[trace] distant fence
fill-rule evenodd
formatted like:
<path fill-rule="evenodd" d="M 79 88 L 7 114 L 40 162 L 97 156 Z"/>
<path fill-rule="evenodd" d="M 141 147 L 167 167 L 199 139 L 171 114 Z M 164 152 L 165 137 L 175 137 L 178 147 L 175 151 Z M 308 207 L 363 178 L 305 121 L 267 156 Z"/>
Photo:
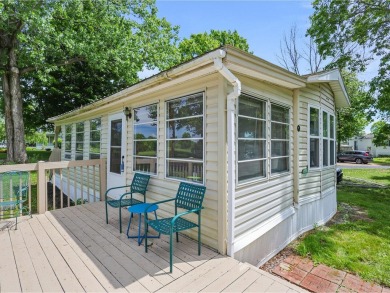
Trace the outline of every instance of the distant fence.
<path fill-rule="evenodd" d="M 49 162 L 42 162 L 27 164 L 5 165 L 0 165 L 0 173 L 11 171 L 24 171 L 29 172 L 28 195 L 29 209 L 31 212 L 32 194 L 32 186 L 31 182 L 32 174 L 37 177 L 37 210 L 40 214 L 46 212 L 49 208 L 49 200 L 52 201 L 52 209 L 63 208 L 65 202 L 66 206 L 70 206 L 71 199 L 76 204 L 83 204 L 87 202 L 103 200 L 105 190 L 107 185 L 106 178 L 106 159 L 95 159 L 93 160 L 67 161 Z M 67 200 L 63 201 L 66 194 Z"/>

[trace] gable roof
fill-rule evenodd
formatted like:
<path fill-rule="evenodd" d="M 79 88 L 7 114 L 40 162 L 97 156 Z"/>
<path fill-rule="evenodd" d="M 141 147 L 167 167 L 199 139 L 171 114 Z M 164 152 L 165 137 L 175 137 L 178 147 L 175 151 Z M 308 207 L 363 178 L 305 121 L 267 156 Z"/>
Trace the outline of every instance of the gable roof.
<path fill-rule="evenodd" d="M 185 76 L 194 78 L 217 72 L 214 66 L 214 59 L 221 58 L 229 70 L 290 89 L 295 89 L 304 88 L 307 83 L 329 83 L 335 95 L 337 107 L 346 107 L 350 105 L 348 97 L 340 73 L 337 69 L 306 76 L 300 76 L 254 55 L 241 50 L 229 45 L 222 47 L 209 52 L 183 63 L 145 79 L 129 87 L 114 94 L 76 109 L 48 119 L 47 121 L 53 123 L 57 121 L 70 119 L 74 116 L 101 108 L 117 105 L 122 105 L 126 103 L 136 96 L 144 95 L 150 92 L 185 81 Z"/>

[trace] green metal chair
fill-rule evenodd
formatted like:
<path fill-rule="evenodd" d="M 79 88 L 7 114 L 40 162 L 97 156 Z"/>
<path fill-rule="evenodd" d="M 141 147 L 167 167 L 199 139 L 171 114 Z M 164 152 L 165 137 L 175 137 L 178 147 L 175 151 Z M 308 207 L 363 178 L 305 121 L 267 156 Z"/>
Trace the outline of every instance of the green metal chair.
<path fill-rule="evenodd" d="M 105 194 L 105 199 L 106 221 L 108 225 L 108 205 L 114 208 L 119 208 L 119 227 L 120 233 L 122 233 L 121 216 L 122 207 L 126 207 L 146 202 L 146 190 L 149 182 L 150 176 L 145 174 L 135 173 L 131 184 L 129 185 L 114 187 L 107 190 Z M 120 188 L 130 188 L 130 191 L 125 193 L 121 195 L 119 199 L 114 199 L 109 197 L 109 192 Z M 142 201 L 133 198 L 133 193 L 139 193 L 144 196 L 144 200 Z M 126 197 L 130 194 L 130 198 Z"/>
<path fill-rule="evenodd" d="M 22 171 L 10 171 L 8 172 L 0 173 L 0 218 L 3 219 L 16 218 L 15 231 L 17 228 L 18 220 L 18 216 L 23 215 L 23 212 L 27 212 L 31 217 L 31 212 L 28 205 L 24 204 L 28 199 L 29 173 Z"/>
<path fill-rule="evenodd" d="M 172 264 L 173 252 L 173 234 L 176 233 L 176 240 L 178 243 L 179 239 L 178 232 L 193 228 L 198 227 L 198 255 L 201 255 L 201 210 L 203 209 L 202 205 L 206 189 L 204 186 L 181 182 L 177 194 L 175 198 L 161 201 L 152 204 L 160 204 L 172 201 L 175 201 L 175 215 L 172 217 L 153 220 L 148 220 L 147 215 L 149 207 L 145 210 L 145 251 L 147 254 L 148 248 L 147 241 L 148 225 L 158 232 L 166 235 L 170 235 L 170 271 L 172 274 L 173 262 Z M 198 220 L 196 224 L 182 217 L 192 213 L 198 214 Z M 178 214 L 178 208 L 185 210 L 184 212 Z"/>

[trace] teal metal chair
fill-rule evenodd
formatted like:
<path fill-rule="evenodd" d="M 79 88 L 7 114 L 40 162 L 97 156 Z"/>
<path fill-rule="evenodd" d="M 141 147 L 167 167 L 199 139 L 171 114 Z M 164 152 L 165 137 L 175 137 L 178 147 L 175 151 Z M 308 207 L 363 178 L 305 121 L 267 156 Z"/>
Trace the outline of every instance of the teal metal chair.
<path fill-rule="evenodd" d="M 22 171 L 10 171 L 8 172 L 0 173 L 0 218 L 3 219 L 16 218 L 15 231 L 17 228 L 18 220 L 18 216 L 28 213 L 31 218 L 31 212 L 28 205 L 24 203 L 26 203 L 28 199 L 29 173 Z"/>
<path fill-rule="evenodd" d="M 135 173 L 131 184 L 129 185 L 114 187 L 107 190 L 105 194 L 106 223 L 108 224 L 108 206 L 115 208 L 119 208 L 119 228 L 121 234 L 122 230 L 121 215 L 122 207 L 126 207 L 146 202 L 146 190 L 149 182 L 150 176 L 145 174 Z M 109 197 L 110 191 L 120 188 L 128 188 L 131 190 L 121 195 L 119 199 L 114 199 Z M 144 197 L 143 201 L 138 200 L 132 197 L 134 193 L 141 193 Z M 130 198 L 127 197 L 130 195 Z"/>
<path fill-rule="evenodd" d="M 176 241 L 179 242 L 179 232 L 185 230 L 198 227 L 198 255 L 201 255 L 201 210 L 203 209 L 202 205 L 206 189 L 204 186 L 181 182 L 175 198 L 161 201 L 152 204 L 160 204 L 172 201 L 175 201 L 175 215 L 172 217 L 153 220 L 148 220 L 147 216 L 148 210 L 152 205 L 145 209 L 145 213 L 144 217 L 145 221 L 145 252 L 147 253 L 148 249 L 147 240 L 148 227 L 151 227 L 158 232 L 170 236 L 170 271 L 172 274 L 173 262 L 173 234 L 176 233 Z M 182 217 L 192 213 L 198 214 L 198 219 L 197 223 L 192 222 Z M 178 208 L 182 209 L 185 211 L 178 214 Z"/>

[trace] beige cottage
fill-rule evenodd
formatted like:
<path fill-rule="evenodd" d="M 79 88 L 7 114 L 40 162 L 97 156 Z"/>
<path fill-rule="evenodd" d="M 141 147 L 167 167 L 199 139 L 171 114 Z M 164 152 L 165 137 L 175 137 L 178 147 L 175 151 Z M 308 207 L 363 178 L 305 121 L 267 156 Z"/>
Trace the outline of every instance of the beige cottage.
<path fill-rule="evenodd" d="M 71 112 L 49 119 L 62 133 L 63 138 L 61 160 L 84 160 L 102 157 L 107 157 L 107 188 L 131 182 L 134 172 L 143 172 L 151 175 L 146 201 L 153 202 L 174 196 L 180 181 L 187 181 L 203 185 L 207 188 L 202 216 L 202 242 L 220 252 L 255 265 L 261 265 L 302 233 L 328 221 L 336 212 L 335 148 L 336 144 L 335 123 L 335 108 L 349 106 L 349 102 L 339 70 L 333 70 L 307 76 L 299 76 L 255 56 L 231 47 L 226 46 L 160 73 L 111 96 Z M 160 216 L 164 216 L 165 212 L 162 208 L 158 211 Z M 72 187 L 68 194 L 72 195 Z"/>

